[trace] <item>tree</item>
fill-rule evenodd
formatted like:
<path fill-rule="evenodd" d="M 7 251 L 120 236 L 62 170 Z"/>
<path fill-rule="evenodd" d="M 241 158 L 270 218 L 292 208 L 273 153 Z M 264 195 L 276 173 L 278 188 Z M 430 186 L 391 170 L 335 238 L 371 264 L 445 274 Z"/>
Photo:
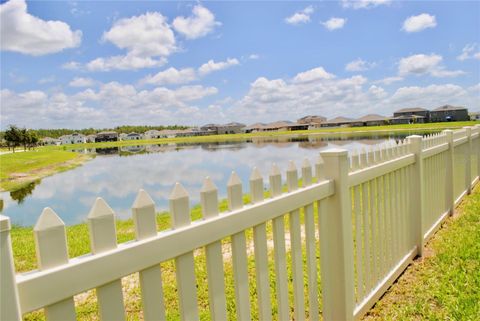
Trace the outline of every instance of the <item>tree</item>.
<path fill-rule="evenodd" d="M 5 137 L 4 137 L 9 147 L 12 147 L 13 152 L 15 152 L 15 147 L 20 146 L 22 142 L 22 133 L 20 129 L 14 125 L 9 125 L 9 127 L 5 132 Z"/>
<path fill-rule="evenodd" d="M 21 142 L 24 147 L 24 150 L 33 148 L 38 142 L 38 138 L 35 132 L 31 130 L 28 130 L 24 128 L 20 130 L 21 134 Z"/>

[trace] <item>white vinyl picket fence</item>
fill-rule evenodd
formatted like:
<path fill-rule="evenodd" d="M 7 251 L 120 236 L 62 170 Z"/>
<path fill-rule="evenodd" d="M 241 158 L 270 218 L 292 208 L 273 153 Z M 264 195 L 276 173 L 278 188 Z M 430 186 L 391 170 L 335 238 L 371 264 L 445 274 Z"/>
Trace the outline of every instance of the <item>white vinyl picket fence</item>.
<path fill-rule="evenodd" d="M 455 131 L 448 130 L 424 137 L 412 136 L 396 144 L 354 154 L 349 157 L 346 150 L 330 150 L 323 152 L 313 167 L 306 160 L 301 167 L 302 188 L 298 186 L 298 170 L 291 161 L 286 173 L 287 193 L 282 190 L 282 179 L 279 169 L 274 165 L 269 176 L 270 197 L 264 200 L 264 183 L 261 174 L 255 168 L 250 179 L 251 204 L 244 205 L 242 184 L 238 176 L 233 173 L 228 184 L 228 212 L 220 213 L 216 187 L 208 177 L 201 191 L 201 204 L 203 219 L 191 222 L 188 192 L 177 182 L 170 197 L 171 230 L 157 232 L 155 204 L 147 193 L 141 189 L 132 207 L 136 241 L 117 244 L 114 212 L 101 197 L 97 199 L 88 217 L 92 254 L 69 259 L 64 224 L 51 208 L 45 208 L 34 228 L 34 233 L 39 270 L 17 275 L 14 269 L 8 217 L 0 216 L 1 255 L 0 320 L 21 320 L 23 314 L 44 308 L 47 320 L 76 320 L 74 296 L 91 289 L 96 289 L 100 320 L 126 320 L 121 278 L 139 272 L 144 320 L 166 320 L 166 311 L 160 263 L 174 259 L 180 319 L 189 321 L 200 320 L 194 252 L 201 247 L 205 250 L 210 318 L 214 320 L 227 320 L 227 307 L 234 305 L 237 320 L 251 320 L 253 305 L 260 320 L 320 320 L 359 320 L 372 306 L 416 256 L 422 256 L 424 244 L 453 212 L 455 206 L 480 178 L 480 125 Z M 233 273 L 234 303 L 227 300 L 222 242 L 230 239 Z M 248 252 L 247 230 L 253 230 L 253 253 Z M 255 275 L 255 301 L 249 288 L 249 278 Z M 275 283 L 271 281 L 269 264 L 273 264 Z M 254 256 L 255 268 L 249 268 L 248 259 Z M 288 231 L 284 223 L 288 217 Z"/>

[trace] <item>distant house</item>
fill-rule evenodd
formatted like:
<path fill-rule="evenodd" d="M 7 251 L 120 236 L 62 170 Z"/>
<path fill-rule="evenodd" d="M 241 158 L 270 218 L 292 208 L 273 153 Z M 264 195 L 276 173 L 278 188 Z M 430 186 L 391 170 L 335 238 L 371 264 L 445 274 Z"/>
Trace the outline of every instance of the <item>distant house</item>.
<path fill-rule="evenodd" d="M 397 124 L 406 124 L 419 123 L 423 123 L 427 122 L 427 120 L 424 116 L 414 115 L 403 115 L 405 116 L 400 116 L 394 117 L 390 119 L 390 124 L 394 125 Z"/>
<path fill-rule="evenodd" d="M 464 107 L 460 107 L 448 105 L 444 105 L 435 109 L 430 112 L 430 121 L 434 122 L 457 121 L 465 121 L 470 120 L 468 113 L 468 109 Z"/>
<path fill-rule="evenodd" d="M 127 134 L 122 140 L 139 140 L 143 139 L 143 135 L 141 134 L 132 132 L 132 133 Z"/>
<path fill-rule="evenodd" d="M 96 138 L 96 135 L 94 134 L 90 135 L 87 135 L 86 138 L 86 142 L 89 143 L 94 143 Z"/>
<path fill-rule="evenodd" d="M 61 143 L 62 142 L 58 139 L 53 138 L 49 137 L 45 137 L 40 140 L 41 145 L 46 145 L 44 146 L 51 145 L 60 145 Z"/>
<path fill-rule="evenodd" d="M 298 124 L 306 124 L 308 125 L 308 129 L 320 128 L 322 123 L 327 121 L 327 118 L 322 116 L 312 115 L 308 115 L 310 116 L 306 116 L 299 119 L 297 121 Z"/>
<path fill-rule="evenodd" d="M 217 129 L 217 133 L 220 134 L 234 134 L 241 133 L 243 128 L 247 126 L 246 125 L 241 123 L 236 122 L 232 122 L 224 125 L 222 125 Z"/>
<path fill-rule="evenodd" d="M 146 139 L 157 139 L 162 138 L 161 131 L 157 130 L 149 130 L 144 133 L 145 140 Z"/>
<path fill-rule="evenodd" d="M 268 125 L 264 123 L 257 123 L 250 125 L 243 128 L 243 132 L 248 133 L 253 133 L 263 131 L 263 128 Z"/>
<path fill-rule="evenodd" d="M 214 132 L 215 134 L 218 133 L 218 127 L 222 125 L 217 124 L 209 123 L 211 124 L 207 124 L 200 127 L 200 130 L 208 132 Z"/>
<path fill-rule="evenodd" d="M 354 121 L 354 119 L 345 117 L 337 117 L 326 121 L 321 124 L 321 127 L 349 127 L 352 125 L 352 121 Z"/>
<path fill-rule="evenodd" d="M 423 122 L 429 122 L 430 120 L 430 111 L 424 108 L 416 107 L 412 108 L 405 108 L 395 111 L 393 116 L 394 118 L 404 116 L 421 116 L 423 120 Z"/>
<path fill-rule="evenodd" d="M 69 144 L 76 144 L 85 143 L 86 141 L 86 136 L 82 134 L 78 133 L 72 133 L 74 134 L 60 136 L 59 139 L 62 145 Z"/>
<path fill-rule="evenodd" d="M 300 124 L 289 121 L 277 121 L 264 125 L 261 131 L 290 131 L 303 130 L 307 130 L 308 128 L 308 124 Z"/>
<path fill-rule="evenodd" d="M 118 141 L 119 137 L 118 138 L 118 133 L 113 131 L 104 131 L 106 132 L 101 132 L 96 135 L 95 142 L 109 142 Z"/>
<path fill-rule="evenodd" d="M 389 124 L 389 118 L 380 115 L 374 114 L 369 114 L 357 119 L 353 121 L 355 127 L 356 126 L 378 126 L 385 125 Z"/>
<path fill-rule="evenodd" d="M 470 114 L 469 112 L 470 120 L 480 120 L 480 112 L 471 112 Z"/>
<path fill-rule="evenodd" d="M 205 132 L 207 134 L 232 134 L 241 133 L 243 128 L 246 127 L 245 124 L 238 123 L 236 122 L 231 122 L 233 123 L 223 124 L 207 124 L 201 127 L 200 130 L 201 131 Z"/>

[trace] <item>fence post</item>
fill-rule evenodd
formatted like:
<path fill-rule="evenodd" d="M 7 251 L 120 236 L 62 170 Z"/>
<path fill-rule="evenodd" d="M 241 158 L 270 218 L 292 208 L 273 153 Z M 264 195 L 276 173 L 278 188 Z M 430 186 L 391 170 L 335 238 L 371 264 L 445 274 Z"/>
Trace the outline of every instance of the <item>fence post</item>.
<path fill-rule="evenodd" d="M 466 131 L 466 135 L 468 139 L 467 148 L 467 150 L 464 156 L 465 158 L 465 183 L 467 194 L 467 195 L 471 194 L 472 183 L 471 166 L 471 157 L 473 153 L 472 148 L 472 146 L 471 127 L 463 127 Z"/>
<path fill-rule="evenodd" d="M 335 188 L 335 193 L 327 199 L 328 205 L 328 210 L 319 216 L 320 220 L 321 271 L 322 283 L 323 316 L 325 321 L 336 320 L 353 320 L 354 298 L 353 248 L 351 216 L 351 201 L 348 186 L 348 175 L 349 167 L 347 155 L 347 151 L 342 149 L 332 149 L 320 153 L 324 161 L 326 179 L 333 180 Z"/>
<path fill-rule="evenodd" d="M 0 278 L 1 282 L 0 293 L 0 320 L 21 320 L 21 314 L 15 272 L 10 234 L 11 227 L 9 218 L 0 214 Z"/>
<path fill-rule="evenodd" d="M 422 137 L 417 135 L 413 135 L 408 137 L 410 144 L 411 151 L 415 156 L 415 162 L 413 165 L 410 190 L 411 196 L 411 200 L 410 209 L 412 226 L 411 227 L 413 235 L 413 241 L 417 248 L 417 252 L 418 256 L 423 256 L 423 250 L 424 241 L 423 232 L 424 204 L 424 197 L 423 193 L 424 189 L 423 166 L 422 153 Z"/>
<path fill-rule="evenodd" d="M 450 148 L 446 152 L 446 186 L 446 209 L 448 209 L 450 215 L 454 215 L 455 201 L 453 185 L 454 157 L 453 130 L 443 130 L 446 136 L 446 140 Z"/>
<path fill-rule="evenodd" d="M 69 263 L 68 253 L 65 226 L 63 222 L 52 209 L 47 207 L 43 211 L 33 229 L 34 235 L 37 259 L 40 270 L 46 270 Z M 69 297 L 61 301 L 45 307 L 46 320 L 60 320 L 64 321 L 71 320 L 76 320 L 75 307 L 73 297 Z"/>

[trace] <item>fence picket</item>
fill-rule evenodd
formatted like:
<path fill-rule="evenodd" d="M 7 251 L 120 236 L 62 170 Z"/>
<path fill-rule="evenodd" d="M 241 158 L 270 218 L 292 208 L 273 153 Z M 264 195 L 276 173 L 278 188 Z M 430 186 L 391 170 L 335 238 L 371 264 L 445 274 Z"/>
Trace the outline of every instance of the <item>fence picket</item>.
<path fill-rule="evenodd" d="M 285 236 L 284 214 L 273 219 L 272 225 L 273 227 L 274 255 L 276 286 L 276 296 L 278 308 L 278 320 L 286 320 L 290 319 L 289 313 L 290 309 L 288 299 L 288 283 L 286 259 Z M 273 164 L 269 177 L 271 197 L 275 197 L 280 195 L 282 191 L 281 176 L 280 170 L 276 164 Z"/>
<path fill-rule="evenodd" d="M 175 267 L 181 320 L 188 321 L 199 320 L 197 298 L 197 291 L 195 273 L 195 266 L 193 252 L 189 252 L 175 258 Z M 169 197 L 169 205 L 172 218 L 172 225 L 174 229 L 183 227 L 191 224 L 189 197 L 187 192 L 180 183 L 176 183 Z"/>
<path fill-rule="evenodd" d="M 162 286 L 161 271 L 160 265 L 156 265 L 139 272 L 140 283 L 143 306 L 144 320 L 165 320 L 165 314 L 163 290 Z M 156 217 L 155 204 L 147 192 L 141 188 L 132 207 L 132 215 L 135 227 L 136 240 L 140 240 L 155 236 L 157 235 L 156 222 Z"/>
<path fill-rule="evenodd" d="M 289 219 L 291 251 L 292 274 L 294 305 L 294 316 L 295 320 L 305 320 L 305 307 L 303 273 L 303 265 L 301 241 L 300 213 L 298 209 L 289 213 Z M 298 189 L 298 175 L 297 170 L 293 161 L 290 161 L 287 169 L 287 181 L 288 191 L 291 192 Z"/>
<path fill-rule="evenodd" d="M 222 246 L 221 241 L 217 241 L 206 246 L 206 260 L 207 268 L 208 288 L 210 311 L 211 320 L 217 321 L 226 320 L 227 316 L 226 303 L 225 286 L 222 251 Z M 218 189 L 208 176 L 205 180 L 200 192 L 202 213 L 204 219 L 216 218 L 219 214 L 218 203 Z"/>
<path fill-rule="evenodd" d="M 272 320 L 272 314 L 270 296 L 269 276 L 268 259 L 268 252 L 266 228 L 266 223 L 261 224 L 253 227 L 254 239 L 254 251 L 255 259 L 256 279 L 257 295 L 259 310 L 259 320 Z M 254 204 L 264 200 L 263 187 L 263 179 L 257 168 L 255 166 L 250 177 L 250 187 L 252 202 Z"/>
<path fill-rule="evenodd" d="M 38 219 L 34 229 L 34 237 L 38 264 L 40 270 L 46 270 L 69 263 L 65 228 L 65 224 L 52 209 L 47 207 L 43 211 Z M 45 307 L 45 315 L 47 320 L 76 320 L 74 300 L 70 297 L 65 299 L 60 302 Z"/>
<path fill-rule="evenodd" d="M 91 250 L 93 254 L 97 254 L 111 250 L 117 247 L 115 220 L 114 212 L 110 207 L 100 196 L 96 200 L 88 216 L 88 223 L 90 235 Z M 116 280 L 105 285 L 96 288 L 100 317 L 101 320 L 125 320 L 125 315 L 121 280 Z"/>
<path fill-rule="evenodd" d="M 315 321 L 319 319 L 319 312 L 318 289 L 317 290 L 318 282 L 317 271 L 316 248 L 315 230 L 314 211 L 314 204 L 312 203 L 304 206 L 304 219 L 307 261 L 306 262 L 307 266 L 309 307 L 309 320 Z M 304 188 L 312 184 L 312 168 L 308 159 L 305 159 L 302 165 L 302 179 Z"/>
<path fill-rule="evenodd" d="M 237 320 L 251 320 L 250 307 L 248 273 L 248 265 L 246 249 L 246 243 L 245 232 L 243 231 L 231 236 L 232 257 L 232 261 L 234 276 L 235 296 Z M 238 175 L 233 171 L 227 184 L 227 189 L 229 209 L 232 210 L 238 209 L 243 207 L 242 190 L 242 184 Z"/>

